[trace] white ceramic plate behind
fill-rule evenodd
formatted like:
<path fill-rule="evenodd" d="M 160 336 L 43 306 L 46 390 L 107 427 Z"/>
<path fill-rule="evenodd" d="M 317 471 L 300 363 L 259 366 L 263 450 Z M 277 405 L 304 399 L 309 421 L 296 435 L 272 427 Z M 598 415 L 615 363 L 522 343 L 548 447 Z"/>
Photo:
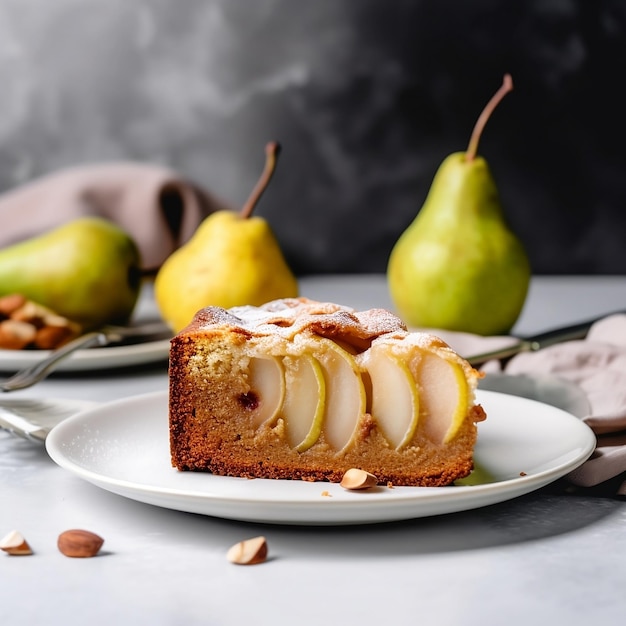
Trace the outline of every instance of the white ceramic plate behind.
<path fill-rule="evenodd" d="M 161 339 L 157 340 L 153 337 L 149 341 L 125 345 L 112 345 L 103 347 L 78 350 L 59 363 L 55 368 L 56 372 L 93 371 L 147 364 L 167 360 L 170 346 L 169 339 Z M 51 352 L 40 350 L 0 350 L 0 372 L 12 373 L 35 363 L 48 356 Z M 137 324 L 157 322 L 160 318 L 154 299 L 152 283 L 145 283 L 142 288 L 131 323 Z"/>
<path fill-rule="evenodd" d="M 144 364 L 167 360 L 169 352 L 170 342 L 169 338 L 160 340 L 128 345 L 114 345 L 98 348 L 90 348 L 76 351 L 61 362 L 55 367 L 55 371 L 64 372 L 111 369 Z M 50 351 L 38 350 L 0 350 L 0 372 L 14 372 L 38 362 L 50 354 Z"/>
<path fill-rule="evenodd" d="M 57 464 L 99 487 L 131 499 L 167 508 L 225 518 L 256 522 L 311 525 L 373 523 L 429 516 L 471 509 L 507 500 L 535 490 L 557 479 L 581 464 L 594 450 L 595 436 L 583 422 L 560 409 L 528 399 L 487 391 L 479 391 L 477 395 L 489 418 L 480 424 L 476 455 L 477 470 L 464 485 L 439 488 L 381 487 L 365 492 L 348 492 L 336 484 L 260 479 L 253 480 L 215 476 L 205 473 L 179 472 L 170 466 L 166 392 L 159 392 L 118 401 L 85 411 L 54 428 L 46 442 L 48 453 Z"/>

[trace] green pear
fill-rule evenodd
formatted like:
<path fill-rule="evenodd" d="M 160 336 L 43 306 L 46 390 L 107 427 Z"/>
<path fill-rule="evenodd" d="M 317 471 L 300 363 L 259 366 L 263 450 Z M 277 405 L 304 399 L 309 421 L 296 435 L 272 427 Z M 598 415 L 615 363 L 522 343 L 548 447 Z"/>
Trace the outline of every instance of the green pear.
<path fill-rule="evenodd" d="M 159 270 L 155 279 L 155 298 L 163 319 L 177 333 L 190 322 L 197 311 L 208 306 L 219 306 L 227 309 L 235 306 L 250 305 L 257 306 L 275 299 L 298 296 L 298 283 L 285 260 L 276 238 L 266 220 L 251 214 L 272 177 L 280 149 L 279 144 L 271 143 L 266 146 L 266 164 L 262 175 L 241 212 L 225 210 L 218 211 L 205 218 L 189 241 L 169 256 Z"/>
<path fill-rule="evenodd" d="M 138 298 L 141 273 L 139 251 L 133 239 L 126 232 L 110 221 L 95 216 L 76 219 L 36 237 L 15 244 L 0 250 L 0 295 L 19 293 L 32 300 L 79 324 L 85 329 L 94 328 L 106 323 L 123 323 L 130 317 Z"/>
<path fill-rule="evenodd" d="M 390 294 L 398 312 L 408 324 L 416 327 L 437 328 L 488 335 L 506 334 L 512 329 L 524 306 L 531 274 L 529 260 L 522 244 L 507 224 L 500 203 L 497 189 L 485 159 L 477 155 L 478 142 L 486 121 L 503 96 L 513 88 L 511 77 L 506 75 L 502 86 L 490 101 L 478 120 L 466 152 L 453 153 L 446 158 L 438 169 L 424 204 L 417 216 L 396 242 L 389 258 L 387 273 Z"/>

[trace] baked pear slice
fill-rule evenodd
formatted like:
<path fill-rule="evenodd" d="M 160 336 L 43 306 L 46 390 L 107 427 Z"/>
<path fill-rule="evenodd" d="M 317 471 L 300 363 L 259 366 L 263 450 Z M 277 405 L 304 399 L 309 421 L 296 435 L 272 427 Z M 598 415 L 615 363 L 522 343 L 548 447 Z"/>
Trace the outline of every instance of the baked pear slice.
<path fill-rule="evenodd" d="M 464 370 L 461 364 L 445 358 L 441 354 L 424 352 L 420 360 L 414 360 L 414 376 L 418 386 L 422 413 L 425 417 L 424 425 L 426 436 L 435 443 L 446 443 L 453 439 L 463 423 L 468 411 L 470 397 L 470 392 Z"/>
<path fill-rule="evenodd" d="M 321 434 L 325 411 L 326 399 L 326 387 L 321 365 L 311 354 L 301 354 L 294 356 L 286 356 L 282 359 L 285 370 L 285 393 L 281 413 L 284 421 L 287 438 L 290 446 L 299 452 L 303 452 L 316 443 Z"/>
<path fill-rule="evenodd" d="M 394 448 L 398 450 L 408 445 L 418 429 L 432 442 L 438 445 L 449 443 L 456 436 L 466 419 L 473 402 L 473 389 L 468 381 L 476 379 L 477 374 L 466 361 L 461 358 L 440 339 L 431 335 L 400 333 L 374 341 L 369 349 L 358 357 L 359 363 L 368 372 L 371 382 L 371 414 L 385 437 Z"/>
<path fill-rule="evenodd" d="M 251 357 L 248 368 L 248 378 L 251 397 L 256 403 L 251 419 L 254 426 L 258 427 L 265 423 L 270 423 L 274 421 L 283 406 L 286 387 L 284 369 L 281 359 L 271 356 L 265 357 Z"/>
<path fill-rule="evenodd" d="M 309 340 L 309 348 L 316 359 L 320 364 L 323 372 L 326 389 L 326 395 L 323 426 L 323 433 L 325 441 L 337 452 L 343 451 L 350 443 L 358 430 L 359 423 L 366 410 L 366 393 L 360 369 L 353 355 L 333 341 L 322 337 L 314 337 Z"/>
<path fill-rule="evenodd" d="M 368 373 L 371 384 L 371 414 L 384 436 L 393 448 L 400 449 L 406 446 L 414 436 L 420 418 L 420 401 L 413 376 L 404 358 L 394 352 L 391 344 L 381 344 L 371 348 L 366 355 L 363 363 Z"/>

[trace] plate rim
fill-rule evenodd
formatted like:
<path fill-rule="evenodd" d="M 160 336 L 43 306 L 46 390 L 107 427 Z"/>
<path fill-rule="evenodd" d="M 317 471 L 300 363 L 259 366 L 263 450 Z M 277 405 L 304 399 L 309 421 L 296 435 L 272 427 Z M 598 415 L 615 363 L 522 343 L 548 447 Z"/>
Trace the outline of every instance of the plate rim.
<path fill-rule="evenodd" d="M 171 339 L 167 338 L 126 345 L 114 345 L 77 350 L 57 365 L 54 371 L 61 372 L 70 372 L 80 370 L 94 370 L 116 368 L 168 360 Z M 23 367 L 29 366 L 50 355 L 51 350 L 39 350 L 19 351 L 0 349 L 0 372 L 14 372 Z"/>
<path fill-rule="evenodd" d="M 365 499 L 331 498 L 320 498 L 320 490 L 312 497 L 293 501 L 286 494 L 278 498 L 241 498 L 192 489 L 146 484 L 140 481 L 113 477 L 81 465 L 63 453 L 64 433 L 77 425 L 85 426 L 86 422 L 108 412 L 152 402 L 162 403 L 167 406 L 168 390 L 161 390 L 118 399 L 81 411 L 53 428 L 46 440 L 46 450 L 54 462 L 77 477 L 105 490 L 129 499 L 169 509 L 241 521 L 277 524 L 320 525 L 366 524 L 405 520 L 470 510 L 509 500 L 536 490 L 564 476 L 583 463 L 594 452 L 596 440 L 592 430 L 578 418 L 565 410 L 536 400 L 495 391 L 477 390 L 477 401 L 482 395 L 505 397 L 515 402 L 535 403 L 568 417 L 586 437 L 585 445 L 580 445 L 578 454 L 559 464 L 527 475 L 475 485 L 462 485 L 450 487 L 380 487 Z M 316 485 L 338 493 L 346 493 L 337 483 L 292 481 L 281 481 L 290 484 L 287 490 L 297 488 L 290 485 Z M 203 481 L 233 481 L 253 483 L 247 479 L 189 472 L 184 475 L 201 476 Z M 253 513 L 245 510 L 262 504 L 274 506 L 275 512 Z M 414 510 L 419 504 L 437 504 L 434 511 Z M 396 513 L 380 511 L 386 507 L 377 506 L 372 512 L 372 505 L 382 501 Z M 311 514 L 310 518 L 304 519 L 299 511 Z M 144 421 L 147 416 L 143 415 L 135 420 Z M 165 503 L 170 498 L 175 501 Z M 271 479 L 254 479 L 260 481 Z"/>

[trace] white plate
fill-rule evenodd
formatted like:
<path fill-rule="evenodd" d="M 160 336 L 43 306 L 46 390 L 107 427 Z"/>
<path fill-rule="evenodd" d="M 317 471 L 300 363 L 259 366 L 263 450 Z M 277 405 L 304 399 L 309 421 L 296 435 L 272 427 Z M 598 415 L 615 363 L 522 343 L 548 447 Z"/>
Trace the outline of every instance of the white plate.
<path fill-rule="evenodd" d="M 167 360 L 170 346 L 169 339 L 160 339 L 125 345 L 113 345 L 97 348 L 92 348 L 76 351 L 56 366 L 54 371 L 61 372 L 68 372 L 112 369 L 158 362 Z M 15 372 L 36 362 L 49 355 L 50 351 L 34 350 L 0 350 L 0 372 Z M 158 321 L 160 317 L 154 300 L 152 283 L 147 282 L 142 287 L 131 323 L 138 324 Z"/>
<path fill-rule="evenodd" d="M 587 395 L 579 386 L 572 382 L 555 376 L 547 375 L 509 375 L 502 373 L 487 373 L 480 383 L 481 390 L 493 391 L 533 399 L 557 407 L 580 418 L 590 415 L 591 409 Z"/>
<path fill-rule="evenodd" d="M 160 340 L 128 345 L 113 345 L 105 347 L 78 350 L 59 363 L 55 370 L 59 372 L 66 372 L 107 369 L 125 367 L 167 360 L 169 352 L 170 342 L 169 338 Z M 41 350 L 0 350 L 0 371 L 7 372 L 14 372 L 39 361 L 49 355 L 51 351 Z"/>
<path fill-rule="evenodd" d="M 156 340 L 152 336 L 152 340 L 126 345 L 112 345 L 99 348 L 88 348 L 84 350 L 78 350 L 62 361 L 54 368 L 55 372 L 78 372 L 90 370 L 98 370 L 113 369 L 166 361 L 169 355 L 170 345 L 170 339 L 162 339 Z M 16 372 L 21 369 L 39 361 L 51 353 L 47 350 L 0 350 L 0 372 Z M 147 282 L 142 286 L 132 319 L 131 323 L 137 324 L 157 322 L 161 319 L 154 299 L 152 283 Z"/>
<path fill-rule="evenodd" d="M 507 500 L 539 488 L 568 473 L 588 458 L 595 446 L 595 436 L 585 424 L 562 410 L 533 400 L 487 391 L 479 391 L 477 395 L 489 418 L 480 424 L 476 455 L 477 469 L 464 485 L 438 488 L 380 487 L 364 492 L 350 492 L 333 483 L 233 478 L 193 472 L 179 472 L 170 466 L 166 391 L 121 400 L 88 410 L 68 419 L 53 429 L 46 441 L 48 453 L 57 464 L 99 487 L 131 499 L 162 507 L 224 518 L 267 523 L 314 525 L 362 524 L 400 520 L 467 510 Z"/>

